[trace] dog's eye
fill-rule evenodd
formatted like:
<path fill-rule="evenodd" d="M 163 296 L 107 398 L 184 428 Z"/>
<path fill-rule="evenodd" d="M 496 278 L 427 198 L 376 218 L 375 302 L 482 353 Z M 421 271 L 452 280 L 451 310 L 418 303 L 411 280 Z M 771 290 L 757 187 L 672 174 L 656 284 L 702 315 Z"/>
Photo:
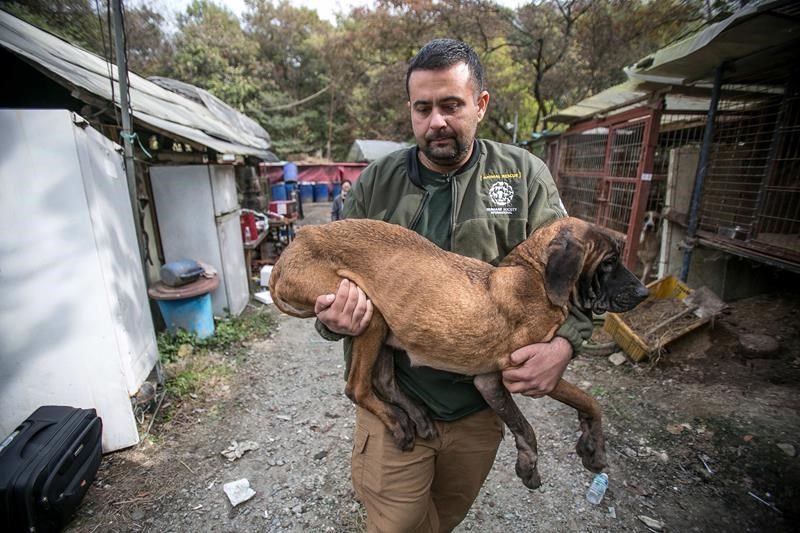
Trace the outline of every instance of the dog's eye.
<path fill-rule="evenodd" d="M 609 256 L 602 262 L 602 266 L 607 268 L 611 268 L 615 266 L 618 261 L 618 257 L 616 256 Z"/>

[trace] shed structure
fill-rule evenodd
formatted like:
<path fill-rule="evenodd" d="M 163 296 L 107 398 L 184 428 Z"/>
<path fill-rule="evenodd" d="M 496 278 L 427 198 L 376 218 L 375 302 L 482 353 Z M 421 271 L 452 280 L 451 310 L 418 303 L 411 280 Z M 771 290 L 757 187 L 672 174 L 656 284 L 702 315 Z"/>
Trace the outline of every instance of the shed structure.
<path fill-rule="evenodd" d="M 680 272 L 685 281 L 692 250 L 701 246 L 800 273 L 800 75 L 794 57 L 800 43 L 800 5 L 792 1 L 774 0 L 753 2 L 727 19 L 656 52 L 625 69 L 629 81 L 608 89 L 548 117 L 550 121 L 567 124 L 568 130 L 548 143 L 547 159 L 569 213 L 620 233 L 626 237 L 625 264 L 637 267 L 636 249 L 645 210 L 663 211 L 681 238 L 664 233 L 662 246 L 682 247 L 659 265 L 660 274 Z"/>

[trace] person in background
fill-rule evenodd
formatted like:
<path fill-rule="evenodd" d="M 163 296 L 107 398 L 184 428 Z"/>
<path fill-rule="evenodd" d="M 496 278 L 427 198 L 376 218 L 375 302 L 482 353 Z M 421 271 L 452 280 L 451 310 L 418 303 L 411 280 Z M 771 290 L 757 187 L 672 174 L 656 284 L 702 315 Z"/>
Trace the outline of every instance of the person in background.
<path fill-rule="evenodd" d="M 342 212 L 344 204 L 344 201 L 351 189 L 351 182 L 345 178 L 341 183 L 341 193 L 333 199 L 331 210 L 331 221 L 342 220 Z"/>
<path fill-rule="evenodd" d="M 406 77 L 407 103 L 417 145 L 380 158 L 365 169 L 346 200 L 343 211 L 344 218 L 372 218 L 398 224 L 416 231 L 444 249 L 496 265 L 535 229 L 567 214 L 550 173 L 542 161 L 521 148 L 475 137 L 477 128 L 486 113 L 490 96 L 484 85 L 483 68 L 476 53 L 465 43 L 450 39 L 435 39 L 424 46 L 409 64 Z M 504 429 L 499 417 L 489 408 L 473 384 L 471 377 L 412 365 L 406 353 L 385 346 L 393 354 L 396 380 L 408 396 L 428 408 L 439 435 L 427 441 L 417 437 L 413 451 L 400 451 L 379 419 L 364 408 L 357 408 L 351 471 L 354 490 L 366 509 L 368 532 L 449 532 L 464 519 L 493 464 Z M 553 390 L 582 341 L 591 335 L 592 319 L 571 308 L 569 317 L 551 341 L 522 347 L 509 355 L 515 366 L 503 372 L 504 384 L 510 391 L 539 399 Z M 328 340 L 344 339 L 345 361 L 348 368 L 353 338 L 364 332 L 372 315 L 372 302 L 356 284 L 344 278 L 335 293 L 319 296 L 315 307 L 317 332 Z"/>

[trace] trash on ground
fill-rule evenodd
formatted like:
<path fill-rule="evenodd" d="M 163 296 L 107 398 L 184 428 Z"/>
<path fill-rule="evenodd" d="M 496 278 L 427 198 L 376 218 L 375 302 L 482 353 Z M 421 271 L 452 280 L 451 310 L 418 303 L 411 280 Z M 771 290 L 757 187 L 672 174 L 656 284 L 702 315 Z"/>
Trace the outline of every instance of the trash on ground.
<path fill-rule="evenodd" d="M 649 528 L 654 531 L 660 532 L 664 530 L 664 523 L 658 520 L 649 517 L 644 515 L 639 515 L 638 519 L 642 522 Z"/>
<path fill-rule="evenodd" d="M 231 440 L 231 446 L 221 452 L 223 456 L 227 457 L 229 461 L 234 461 L 242 457 L 247 451 L 256 450 L 259 448 L 259 444 L 253 441 L 245 441 L 239 442 L 235 440 Z"/>
<path fill-rule="evenodd" d="M 256 493 L 250 486 L 249 481 L 245 478 L 239 480 L 227 483 L 223 485 L 223 489 L 233 507 L 235 507 L 244 502 L 252 498 Z"/>

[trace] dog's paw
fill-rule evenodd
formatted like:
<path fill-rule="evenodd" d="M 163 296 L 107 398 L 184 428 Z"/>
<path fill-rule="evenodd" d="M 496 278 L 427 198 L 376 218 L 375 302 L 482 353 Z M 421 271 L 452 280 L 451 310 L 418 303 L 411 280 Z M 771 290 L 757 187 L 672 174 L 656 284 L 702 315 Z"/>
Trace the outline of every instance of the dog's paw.
<path fill-rule="evenodd" d="M 579 439 L 575 449 L 577 454 L 581 458 L 583 466 L 590 471 L 598 473 L 605 469 L 607 465 L 606 460 L 605 447 L 605 443 L 601 433 L 601 437 L 596 437 L 591 430 L 584 429 Z"/>
<path fill-rule="evenodd" d="M 411 417 L 416 430 L 417 436 L 424 440 L 430 440 L 436 438 L 438 435 L 435 425 L 428 415 L 420 411 L 419 413 Z"/>
<path fill-rule="evenodd" d="M 391 424 L 388 424 L 388 428 L 396 445 L 403 451 L 408 451 L 413 450 L 415 443 L 415 433 L 414 424 L 404 411 L 398 408 L 392 408 L 392 415 Z"/>
<path fill-rule="evenodd" d="M 539 488 L 541 485 L 541 480 L 535 460 L 532 461 L 530 457 L 523 453 L 518 453 L 515 469 L 517 475 L 526 487 L 532 490 Z"/>

